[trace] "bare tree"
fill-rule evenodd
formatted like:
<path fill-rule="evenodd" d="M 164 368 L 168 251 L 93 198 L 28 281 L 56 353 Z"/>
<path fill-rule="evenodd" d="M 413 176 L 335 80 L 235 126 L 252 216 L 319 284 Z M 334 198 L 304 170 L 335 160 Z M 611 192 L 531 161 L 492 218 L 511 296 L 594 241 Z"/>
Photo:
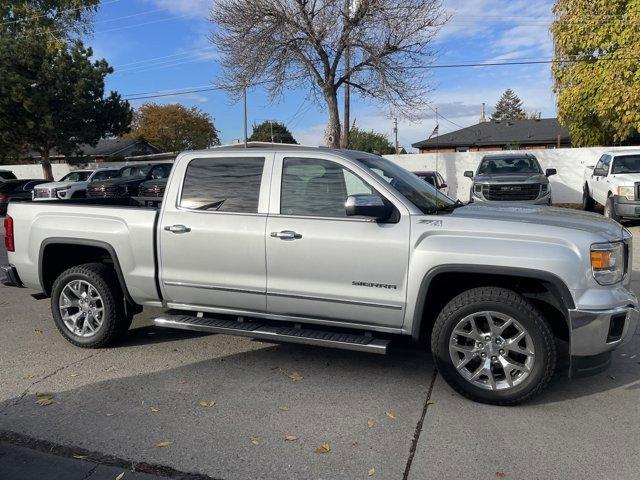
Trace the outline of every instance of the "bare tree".
<path fill-rule="evenodd" d="M 433 57 L 431 44 L 439 29 L 449 19 L 439 0 L 215 0 L 210 19 L 217 25 L 210 38 L 221 54 L 224 74 L 221 84 L 232 91 L 239 91 L 245 86 L 264 84 L 272 101 L 279 99 L 286 88 L 306 85 L 315 101 L 327 103 L 328 117 L 326 144 L 337 148 L 340 144 L 341 126 L 338 104 L 338 90 L 347 83 L 361 97 L 379 102 L 405 118 L 415 118 L 428 100 L 427 70 L 423 68 Z M 350 50 L 349 68 L 343 67 L 346 48 Z"/>

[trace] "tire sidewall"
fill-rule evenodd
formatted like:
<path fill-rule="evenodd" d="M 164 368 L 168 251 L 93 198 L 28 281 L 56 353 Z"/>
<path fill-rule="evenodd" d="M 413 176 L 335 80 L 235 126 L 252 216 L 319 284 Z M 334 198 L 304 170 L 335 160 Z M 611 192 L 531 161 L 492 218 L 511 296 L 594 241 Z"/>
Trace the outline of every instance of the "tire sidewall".
<path fill-rule="evenodd" d="M 69 341 L 77 346 L 90 347 L 101 345 L 110 337 L 111 333 L 115 326 L 115 320 L 117 313 L 114 307 L 113 295 L 106 281 L 96 274 L 92 275 L 77 270 L 75 271 L 67 271 L 60 275 L 53 285 L 51 297 L 51 309 L 55 324 L 62 335 Z M 62 319 L 59 307 L 59 299 L 62 291 L 67 284 L 75 280 L 83 280 L 90 284 L 101 295 L 103 306 L 103 321 L 97 333 L 89 338 L 76 335 L 69 330 Z"/>
<path fill-rule="evenodd" d="M 490 403 L 511 403 L 535 390 L 545 378 L 545 373 L 549 366 L 551 352 L 541 329 L 540 321 L 528 312 L 509 304 L 493 300 L 483 300 L 463 306 L 444 319 L 444 324 L 432 347 L 438 370 L 449 383 L 453 383 L 454 388 L 473 399 Z M 465 317 L 473 313 L 481 311 L 494 311 L 508 315 L 518 321 L 527 331 L 533 342 L 535 354 L 534 366 L 528 377 L 520 384 L 510 389 L 492 391 L 475 386 L 460 375 L 450 359 L 449 344 L 454 327 Z"/>

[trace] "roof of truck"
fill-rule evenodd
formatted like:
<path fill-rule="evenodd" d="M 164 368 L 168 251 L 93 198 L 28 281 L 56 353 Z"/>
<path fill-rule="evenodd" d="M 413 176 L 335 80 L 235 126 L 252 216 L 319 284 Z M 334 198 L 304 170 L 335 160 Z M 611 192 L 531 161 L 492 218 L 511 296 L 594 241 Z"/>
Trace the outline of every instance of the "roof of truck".
<path fill-rule="evenodd" d="M 282 144 L 263 142 L 248 142 L 245 150 L 251 150 L 252 153 L 272 153 L 275 151 L 287 151 L 308 152 L 321 152 L 334 154 L 339 156 L 348 157 L 354 159 L 364 156 L 379 156 L 374 154 L 353 150 L 338 149 L 320 146 L 312 146 L 292 144 Z M 207 154 L 222 152 L 237 152 L 245 149 L 244 143 L 219 146 L 204 150 L 187 151 L 183 153 L 209 155 Z"/>

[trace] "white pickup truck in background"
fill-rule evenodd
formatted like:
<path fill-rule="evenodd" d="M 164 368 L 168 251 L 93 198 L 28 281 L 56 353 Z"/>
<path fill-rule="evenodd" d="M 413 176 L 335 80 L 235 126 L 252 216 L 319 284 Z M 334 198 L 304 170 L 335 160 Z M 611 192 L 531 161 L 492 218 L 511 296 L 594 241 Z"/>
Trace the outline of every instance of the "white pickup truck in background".
<path fill-rule="evenodd" d="M 607 152 L 602 155 L 595 166 L 585 167 L 583 193 L 583 210 L 592 211 L 597 203 L 604 206 L 604 215 L 616 221 L 626 217 L 640 217 L 640 173 L 640 150 L 630 150 L 618 152 Z"/>

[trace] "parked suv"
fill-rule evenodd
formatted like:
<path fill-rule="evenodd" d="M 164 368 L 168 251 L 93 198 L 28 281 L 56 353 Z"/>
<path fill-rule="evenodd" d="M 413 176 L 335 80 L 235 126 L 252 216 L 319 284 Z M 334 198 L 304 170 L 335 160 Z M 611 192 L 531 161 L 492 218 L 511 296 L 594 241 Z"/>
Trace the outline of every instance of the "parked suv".
<path fill-rule="evenodd" d="M 173 163 L 157 163 L 159 164 L 135 165 L 126 166 L 121 169 L 117 178 L 99 182 L 92 183 L 87 190 L 87 196 L 90 198 L 113 198 L 134 197 L 138 195 L 138 187 L 144 182 L 150 180 L 166 178 L 170 174 Z"/>
<path fill-rule="evenodd" d="M 0 183 L 0 216 L 4 216 L 6 214 L 8 205 L 10 201 L 20 199 L 27 199 L 31 198 L 33 188 L 39 184 L 47 182 L 47 180 L 41 179 L 23 179 L 19 180 L 10 180 Z"/>
<path fill-rule="evenodd" d="M 448 186 L 439 172 L 433 171 L 419 171 L 417 172 L 413 172 L 414 174 L 434 187 L 446 195 L 448 195 Z"/>
<path fill-rule="evenodd" d="M 57 182 L 48 182 L 37 186 L 33 191 L 33 201 L 60 199 L 82 198 L 86 197 L 86 191 L 89 184 L 93 182 L 100 181 L 112 178 L 118 175 L 119 169 L 115 168 L 104 168 L 95 170 L 77 170 L 69 173 L 63 177 Z"/>
<path fill-rule="evenodd" d="M 515 201 L 536 204 L 545 204 L 550 205 L 552 201 L 551 190 L 548 177 L 557 173 L 556 169 L 548 169 L 543 173 L 536 157 L 528 153 L 511 153 L 503 154 L 485 155 L 481 161 L 475 174 L 471 171 L 465 171 L 464 176 L 473 179 L 471 190 L 471 200 L 495 202 Z"/>

